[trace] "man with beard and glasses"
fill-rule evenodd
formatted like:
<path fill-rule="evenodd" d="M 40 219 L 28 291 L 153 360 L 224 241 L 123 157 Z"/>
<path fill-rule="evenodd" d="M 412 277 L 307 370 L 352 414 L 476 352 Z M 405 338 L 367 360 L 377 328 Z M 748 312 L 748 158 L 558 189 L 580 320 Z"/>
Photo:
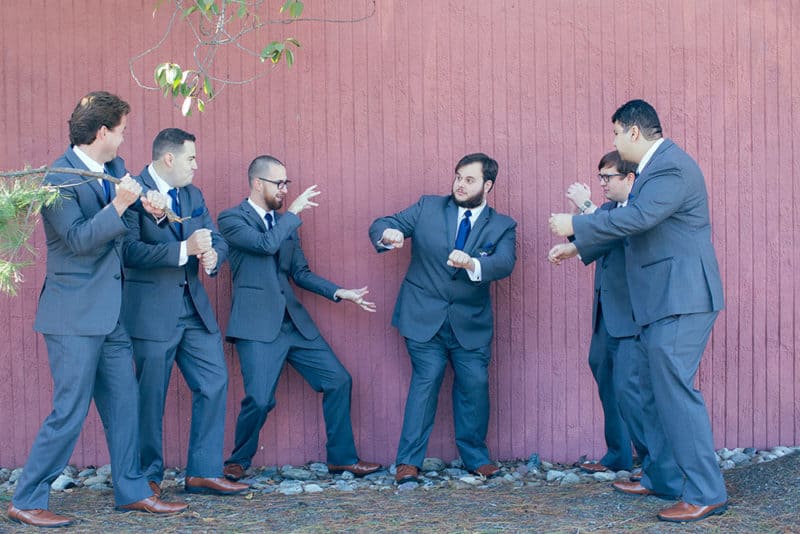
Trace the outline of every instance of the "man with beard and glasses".
<path fill-rule="evenodd" d="M 498 169 L 496 161 L 482 153 L 466 155 L 456 164 L 451 196 L 422 196 L 417 203 L 398 213 L 374 220 L 369 230 L 370 238 L 378 253 L 402 247 L 406 238 L 413 238 L 413 246 L 409 268 L 400 289 L 393 315 L 392 323 L 404 338 L 412 365 L 412 374 L 397 457 L 397 484 L 416 480 L 425 455 L 435 416 L 439 391 L 448 361 L 455 372 L 452 394 L 456 444 L 466 469 L 486 477 L 496 476 L 500 470 L 491 461 L 485 441 L 489 415 L 488 368 L 490 362 L 493 321 L 490 293 L 491 282 L 510 276 L 516 261 L 516 221 L 488 207 L 485 196 L 493 189 Z"/>
<path fill-rule="evenodd" d="M 301 226 L 300 212 L 318 205 L 314 200 L 320 193 L 316 185 L 309 187 L 290 204 L 285 215 L 276 213 L 282 208 L 289 187 L 285 166 L 274 157 L 263 155 L 254 159 L 248 170 L 250 194 L 241 204 L 222 212 L 218 220 L 220 231 L 229 244 L 233 286 L 233 303 L 227 331 L 227 340 L 235 343 L 239 357 L 245 392 L 236 426 L 234 451 L 225 463 L 224 474 L 233 481 L 242 478 L 258 448 L 259 434 L 269 412 L 275 405 L 275 389 L 285 362 L 293 366 L 315 391 L 323 393 L 323 412 L 326 426 L 328 470 L 333 473 L 348 471 L 358 477 L 380 470 L 380 464 L 360 460 L 356 451 L 350 415 L 352 378 L 324 339 L 289 283 L 290 277 L 297 286 L 334 301 L 349 300 L 365 311 L 375 312 L 375 304 L 364 299 L 368 288 L 344 289 L 312 272 L 304 256 L 297 230 Z"/>

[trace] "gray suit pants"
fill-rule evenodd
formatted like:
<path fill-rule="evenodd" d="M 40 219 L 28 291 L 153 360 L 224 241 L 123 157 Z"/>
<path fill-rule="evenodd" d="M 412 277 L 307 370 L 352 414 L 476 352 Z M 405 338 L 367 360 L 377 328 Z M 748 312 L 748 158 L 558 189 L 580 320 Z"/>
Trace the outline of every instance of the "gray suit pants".
<path fill-rule="evenodd" d="M 435 336 L 427 342 L 419 342 L 405 338 L 412 365 L 412 376 L 407 399 L 396 463 L 422 466 L 434 422 L 440 388 L 448 361 L 454 369 L 454 381 L 452 391 L 453 414 L 456 444 L 466 469 L 473 470 L 490 462 L 489 452 L 485 442 L 488 427 L 489 409 L 488 367 L 491 359 L 491 347 L 487 346 L 474 350 L 466 350 L 458 343 L 449 322 L 445 322 Z"/>
<path fill-rule="evenodd" d="M 215 478 L 222 476 L 223 447 L 228 377 L 220 333 L 209 333 L 198 314 L 189 295 L 185 293 L 182 313 L 172 337 L 165 341 L 157 341 L 132 338 L 139 389 L 141 452 L 142 469 L 149 480 L 161 483 L 164 469 L 162 436 L 164 408 L 173 365 L 177 364 L 192 394 L 192 413 L 188 449 L 187 476 Z"/>
<path fill-rule="evenodd" d="M 137 393 L 130 339 L 120 324 L 107 336 L 84 336 L 44 335 L 54 387 L 53 396 L 53 410 L 43 423 L 34 442 L 13 498 L 13 504 L 19 509 L 48 509 L 50 484 L 59 476 L 67 465 L 81 432 L 92 398 L 104 425 L 111 461 L 115 501 L 118 506 L 129 504 L 149 497 L 152 493 L 140 470 L 139 451 Z"/>

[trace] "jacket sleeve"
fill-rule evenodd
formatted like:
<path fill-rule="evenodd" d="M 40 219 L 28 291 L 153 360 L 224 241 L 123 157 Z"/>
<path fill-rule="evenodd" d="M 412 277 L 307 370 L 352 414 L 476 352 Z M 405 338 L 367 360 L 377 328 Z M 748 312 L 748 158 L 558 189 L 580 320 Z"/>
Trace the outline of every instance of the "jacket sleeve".
<path fill-rule="evenodd" d="M 337 302 L 339 300 L 334 298 L 334 293 L 341 287 L 318 275 L 310 270 L 307 260 L 304 255 L 299 237 L 295 233 L 294 240 L 294 248 L 292 256 L 292 263 L 290 273 L 292 278 L 297 286 Z"/>
<path fill-rule="evenodd" d="M 128 230 L 126 234 L 123 246 L 123 262 L 126 267 L 139 269 L 173 267 L 177 269 L 180 258 L 180 241 L 147 243 L 141 240 L 141 226 L 143 217 L 151 217 L 146 212 L 128 209 L 124 215 L 124 220 Z"/>
<path fill-rule="evenodd" d="M 479 257 L 478 259 L 481 265 L 481 274 L 482 282 L 489 282 L 501 279 L 510 275 L 514 268 L 516 261 L 516 222 L 512 221 L 502 234 L 493 253 L 489 256 Z"/>
<path fill-rule="evenodd" d="M 267 232 L 259 231 L 246 222 L 239 208 L 234 208 L 221 213 L 218 218 L 219 229 L 227 244 L 252 254 L 267 255 L 274 255 L 278 253 L 282 244 L 302 223 L 301 219 L 295 214 L 287 212 L 279 219 L 271 231 Z"/>
<path fill-rule="evenodd" d="M 425 197 L 421 197 L 418 202 L 403 211 L 387 216 L 376 219 L 371 225 L 369 229 L 369 235 L 371 243 L 378 253 L 383 252 L 391 249 L 378 245 L 384 231 L 389 228 L 398 230 L 402 232 L 405 238 L 413 237 L 414 232 L 421 212 Z"/>

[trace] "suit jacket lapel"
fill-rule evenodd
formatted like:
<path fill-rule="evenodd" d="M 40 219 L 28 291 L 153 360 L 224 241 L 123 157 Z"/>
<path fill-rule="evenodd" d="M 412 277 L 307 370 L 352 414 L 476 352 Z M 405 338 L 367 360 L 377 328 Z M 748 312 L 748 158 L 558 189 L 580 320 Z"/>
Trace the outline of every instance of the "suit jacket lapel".
<path fill-rule="evenodd" d="M 448 250 L 453 250 L 456 238 L 456 224 L 458 216 L 458 208 L 451 196 L 445 207 L 445 213 L 444 213 Z"/>
<path fill-rule="evenodd" d="M 479 237 L 489 220 L 491 209 L 488 205 L 486 205 L 478 218 L 474 221 L 465 245 L 465 253 L 473 249 L 478 241 Z"/>
<path fill-rule="evenodd" d="M 160 191 L 153 177 L 149 174 L 148 167 L 146 166 L 140 174 L 141 180 L 146 187 L 155 191 Z M 168 222 L 167 225 L 172 233 L 178 241 L 181 241 L 182 239 L 181 233 L 179 229 L 179 224 L 174 222 Z M 179 200 L 183 201 L 182 196 Z"/>

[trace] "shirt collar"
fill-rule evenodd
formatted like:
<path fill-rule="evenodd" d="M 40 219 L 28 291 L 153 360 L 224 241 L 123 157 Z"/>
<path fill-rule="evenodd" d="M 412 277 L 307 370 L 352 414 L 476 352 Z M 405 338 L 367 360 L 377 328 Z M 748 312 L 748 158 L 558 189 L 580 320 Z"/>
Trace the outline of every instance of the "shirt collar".
<path fill-rule="evenodd" d="M 160 193 L 167 195 L 169 190 L 173 188 L 161 178 L 155 170 L 152 162 L 148 167 L 148 172 L 153 179 Z"/>
<path fill-rule="evenodd" d="M 95 172 L 105 172 L 105 168 L 104 164 L 98 163 L 83 151 L 77 146 L 73 146 L 73 151 L 78 157 L 86 166 L 90 171 Z"/>
<path fill-rule="evenodd" d="M 664 142 L 664 138 L 662 137 L 655 142 L 645 154 L 641 160 L 637 168 L 637 174 L 641 174 L 644 168 L 660 145 Z"/>
<path fill-rule="evenodd" d="M 272 214 L 273 221 L 276 221 L 274 213 L 274 210 L 267 211 L 262 208 L 256 204 L 248 197 L 247 201 L 251 207 L 255 210 L 261 219 L 264 219 L 265 215 L 268 213 Z"/>
<path fill-rule="evenodd" d="M 461 221 L 464 216 L 465 211 L 469 210 L 471 211 L 470 224 L 472 225 L 478 218 L 483 210 L 486 206 L 486 200 L 479 206 L 474 208 L 470 208 L 458 207 L 458 216 L 457 221 Z"/>

